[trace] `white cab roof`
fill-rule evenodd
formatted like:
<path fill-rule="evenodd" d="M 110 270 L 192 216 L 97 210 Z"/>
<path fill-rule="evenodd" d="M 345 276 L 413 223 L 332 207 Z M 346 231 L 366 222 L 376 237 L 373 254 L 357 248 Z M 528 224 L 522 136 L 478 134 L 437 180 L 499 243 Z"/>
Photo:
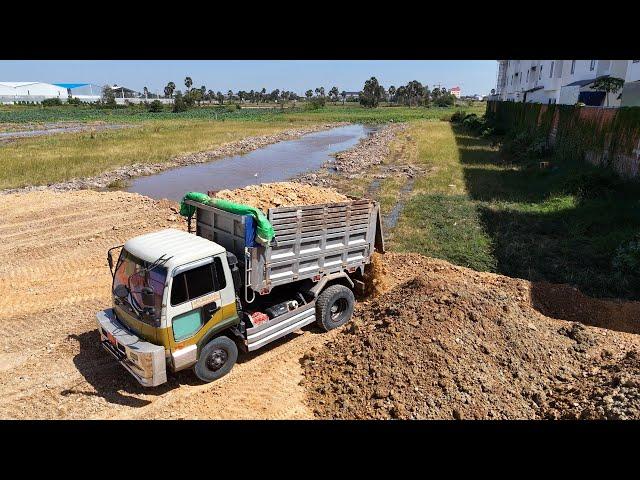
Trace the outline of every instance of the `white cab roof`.
<path fill-rule="evenodd" d="M 173 257 L 163 265 L 170 271 L 174 268 L 207 257 L 223 253 L 225 249 L 216 243 L 195 235 L 175 229 L 166 229 L 134 237 L 125 243 L 124 248 L 129 252 L 139 258 L 148 262 L 153 262 L 161 256 Z"/>

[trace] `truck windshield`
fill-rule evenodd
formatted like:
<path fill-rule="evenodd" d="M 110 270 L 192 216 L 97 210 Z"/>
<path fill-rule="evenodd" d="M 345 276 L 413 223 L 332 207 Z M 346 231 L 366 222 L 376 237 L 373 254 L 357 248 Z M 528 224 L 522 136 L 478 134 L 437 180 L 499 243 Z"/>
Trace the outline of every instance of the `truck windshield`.
<path fill-rule="evenodd" d="M 158 266 L 147 272 L 143 269 L 151 264 L 140 259 L 123 249 L 117 263 L 114 278 L 112 292 L 120 284 L 127 286 L 131 291 L 130 295 L 133 301 L 129 301 L 135 309 L 139 312 L 143 305 L 141 291 L 143 287 L 147 286 L 152 288 L 154 293 L 154 303 L 155 311 L 154 320 L 159 320 L 162 306 L 162 299 L 167 273 L 166 267 Z"/>

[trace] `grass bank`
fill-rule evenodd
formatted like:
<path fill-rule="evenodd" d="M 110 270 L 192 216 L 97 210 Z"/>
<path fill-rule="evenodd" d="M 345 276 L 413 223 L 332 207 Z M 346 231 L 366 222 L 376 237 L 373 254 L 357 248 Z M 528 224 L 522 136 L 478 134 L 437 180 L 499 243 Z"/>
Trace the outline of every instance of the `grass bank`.
<path fill-rule="evenodd" d="M 505 162 L 488 140 L 472 136 L 443 122 L 415 122 L 405 139 L 415 152 L 415 161 L 429 167 L 431 172 L 417 180 L 392 238 L 391 247 L 396 250 L 418 252 L 479 270 L 490 271 L 531 280 L 573 284 L 589 295 L 640 299 L 640 273 L 634 263 L 640 256 L 640 243 L 633 242 L 640 231 L 640 185 L 618 179 L 601 170 L 581 162 L 559 162 L 541 170 L 538 162 L 515 164 Z"/>
<path fill-rule="evenodd" d="M 135 163 L 153 163 L 167 161 L 178 155 L 212 149 L 224 143 L 238 140 L 250 136 L 271 134 L 310 124 L 292 121 L 266 122 L 174 120 L 144 122 L 136 127 L 116 130 L 55 135 L 23 139 L 0 146 L 0 189 L 16 188 L 31 185 L 38 185 L 59 182 L 73 178 L 93 176 L 118 167 Z"/>

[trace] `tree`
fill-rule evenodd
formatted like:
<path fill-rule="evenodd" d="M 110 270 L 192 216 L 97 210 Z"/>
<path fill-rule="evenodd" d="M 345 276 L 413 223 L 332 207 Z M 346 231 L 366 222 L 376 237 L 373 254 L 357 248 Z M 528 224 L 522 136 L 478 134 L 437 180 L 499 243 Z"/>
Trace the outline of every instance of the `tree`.
<path fill-rule="evenodd" d="M 337 102 L 339 95 L 339 91 L 337 87 L 335 86 L 331 88 L 331 89 L 329 92 L 329 97 L 335 102 Z"/>
<path fill-rule="evenodd" d="M 114 106 L 116 105 L 115 94 L 113 90 L 110 86 L 106 85 L 105 85 L 102 90 L 102 102 L 109 106 Z"/>
<path fill-rule="evenodd" d="M 193 79 L 192 81 L 191 77 L 186 77 L 184 83 L 187 89 L 187 93 L 188 93 L 190 89 L 193 84 Z"/>
<path fill-rule="evenodd" d="M 176 87 L 174 82 L 169 82 L 164 88 L 164 90 L 165 96 L 172 97 Z"/>
<path fill-rule="evenodd" d="M 222 105 L 224 104 L 224 95 L 221 93 L 223 92 L 218 91 L 216 94 L 216 98 L 219 104 Z"/>
<path fill-rule="evenodd" d="M 149 91 L 147 87 L 145 87 L 147 86 L 143 87 L 143 93 L 146 99 L 147 98 L 148 98 Z"/>
<path fill-rule="evenodd" d="M 207 93 L 206 98 L 209 102 L 210 104 L 215 98 L 215 94 L 210 88 Z"/>
<path fill-rule="evenodd" d="M 388 90 L 389 100 L 390 102 L 394 101 L 396 92 L 396 87 L 392 85 L 393 86 L 390 86 Z"/>
<path fill-rule="evenodd" d="M 306 99 L 307 97 L 308 101 L 313 95 L 313 91 L 310 89 L 305 92 Z"/>
<path fill-rule="evenodd" d="M 227 93 L 229 102 L 231 102 L 233 99 L 233 92 L 234 91 L 230 90 L 229 89 Z"/>
<path fill-rule="evenodd" d="M 344 106 L 346 98 L 347 94 L 347 92 L 343 90 L 340 94 L 340 95 L 342 98 L 342 103 Z"/>
<path fill-rule="evenodd" d="M 176 113 L 182 112 L 187 110 L 188 106 L 183 97 L 182 92 L 178 90 L 175 95 L 175 97 L 173 107 L 173 112 Z"/>
<path fill-rule="evenodd" d="M 624 85 L 624 80 L 620 78 L 614 77 L 604 77 L 595 80 L 591 87 L 593 90 L 605 92 L 606 106 L 609 107 L 609 94 L 611 93 L 616 94 Z"/>
<path fill-rule="evenodd" d="M 427 90 L 419 81 L 413 80 L 408 83 L 405 90 L 406 97 L 409 104 L 409 106 L 422 104 L 424 101 L 424 97 L 426 96 Z"/>
<path fill-rule="evenodd" d="M 378 106 L 379 101 L 381 97 L 381 87 L 378 81 L 375 77 L 371 77 L 370 79 L 365 82 L 363 90 L 359 96 L 360 104 L 366 107 L 370 108 L 374 108 Z"/>

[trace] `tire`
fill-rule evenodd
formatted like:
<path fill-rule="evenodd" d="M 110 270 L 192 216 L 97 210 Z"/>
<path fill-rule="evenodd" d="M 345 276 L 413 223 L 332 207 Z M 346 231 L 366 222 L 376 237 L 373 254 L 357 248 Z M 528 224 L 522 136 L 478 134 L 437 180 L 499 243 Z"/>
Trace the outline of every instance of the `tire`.
<path fill-rule="evenodd" d="M 238 354 L 238 349 L 236 343 L 226 336 L 219 336 L 207 343 L 200 353 L 197 363 L 194 366 L 194 372 L 199 379 L 205 382 L 212 382 L 226 375 L 232 368 L 236 362 Z"/>
<path fill-rule="evenodd" d="M 354 294 L 350 289 L 342 285 L 332 285 L 324 290 L 319 296 L 316 303 L 316 321 L 319 326 L 326 331 L 328 331 L 343 325 L 350 320 L 354 309 Z"/>

